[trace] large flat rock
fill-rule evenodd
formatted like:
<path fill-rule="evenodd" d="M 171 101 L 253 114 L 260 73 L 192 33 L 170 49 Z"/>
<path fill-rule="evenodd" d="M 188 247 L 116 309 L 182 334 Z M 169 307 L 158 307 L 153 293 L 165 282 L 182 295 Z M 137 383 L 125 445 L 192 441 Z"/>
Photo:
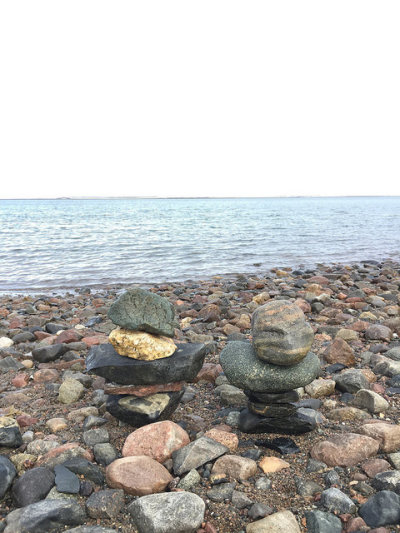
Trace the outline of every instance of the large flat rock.
<path fill-rule="evenodd" d="M 220 361 L 226 376 L 230 383 L 242 389 L 259 392 L 279 392 L 286 391 L 307 385 L 318 376 L 320 369 L 320 364 L 319 359 L 314 353 L 310 352 L 301 362 L 291 366 L 286 367 L 268 363 L 259 359 L 253 347 L 249 342 L 238 341 L 228 342 L 228 344 L 222 351 L 220 355 Z"/>
<path fill-rule="evenodd" d="M 120 384 L 139 385 L 145 385 L 160 384 L 179 381 L 192 381 L 196 376 L 202 367 L 206 353 L 206 348 L 204 344 L 188 344 L 178 344 L 175 353 L 169 357 L 152 361 L 143 361 L 121 356 L 117 353 L 111 344 L 104 344 L 93 346 L 90 350 L 86 360 L 86 366 L 88 371 L 105 378 L 106 380 Z"/>

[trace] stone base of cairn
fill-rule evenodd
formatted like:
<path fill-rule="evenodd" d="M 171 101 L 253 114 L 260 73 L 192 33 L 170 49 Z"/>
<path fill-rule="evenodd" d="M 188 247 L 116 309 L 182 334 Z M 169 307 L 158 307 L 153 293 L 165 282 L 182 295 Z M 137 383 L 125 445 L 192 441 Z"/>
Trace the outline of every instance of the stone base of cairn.
<path fill-rule="evenodd" d="M 248 433 L 265 433 L 298 434 L 311 431 L 316 423 L 301 413 L 296 406 L 299 396 L 295 389 L 306 386 L 318 376 L 320 369 L 320 363 L 318 357 L 310 351 L 314 336 L 311 326 L 306 322 L 304 314 L 298 306 L 286 300 L 274 300 L 256 309 L 252 319 L 252 343 L 239 341 L 229 342 L 220 355 L 220 362 L 227 378 L 232 384 L 244 390 L 248 400 L 248 407 L 241 412 L 239 422 L 239 430 Z"/>
<path fill-rule="evenodd" d="M 176 325 L 174 309 L 168 300 L 156 294 L 140 289 L 133 289 L 125 292 L 111 305 L 108 316 L 117 327 L 109 336 L 110 344 L 104 344 L 92 347 L 86 361 L 87 370 L 108 380 L 104 392 L 108 394 L 107 407 L 108 412 L 120 420 L 137 427 L 169 418 L 177 407 L 184 392 L 184 383 L 192 381 L 203 366 L 206 350 L 204 344 L 175 344 L 172 339 Z"/>

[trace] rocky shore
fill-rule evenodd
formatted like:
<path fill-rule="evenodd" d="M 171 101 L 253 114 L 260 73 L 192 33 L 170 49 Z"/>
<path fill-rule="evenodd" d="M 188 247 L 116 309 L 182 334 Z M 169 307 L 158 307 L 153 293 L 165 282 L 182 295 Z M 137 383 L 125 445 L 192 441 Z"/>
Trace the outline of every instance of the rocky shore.
<path fill-rule="evenodd" d="M 132 533 L 170 532 L 227 533 L 299 532 L 328 533 L 371 531 L 377 533 L 400 532 L 400 264 L 392 261 L 378 262 L 370 260 L 356 265 L 320 265 L 312 270 L 274 269 L 264 276 L 239 275 L 231 278 L 216 276 L 208 280 L 156 285 L 149 290 L 167 299 L 174 307 L 177 324 L 171 336 L 177 345 L 205 345 L 205 364 L 191 383 L 165 383 L 156 379 L 140 386 L 113 382 L 87 370 L 87 359 L 94 346 L 109 345 L 108 335 L 115 327 L 107 314 L 123 287 L 84 288 L 61 295 L 0 296 L 0 532 Z M 232 341 L 237 350 L 252 341 L 251 318 L 258 308 L 273 300 L 289 300 L 302 310 L 314 336 L 310 352 L 320 360 L 319 376 L 303 388 L 297 388 L 291 365 L 284 376 L 290 383 L 284 405 L 288 414 L 289 404 L 315 429 L 306 433 L 288 436 L 290 428 L 282 427 L 282 433 L 245 433 L 239 430 L 240 413 L 248 407 L 247 391 L 228 382 L 220 364 L 220 354 Z M 180 403 L 168 419 L 136 428 L 116 418 L 106 409 L 111 397 L 123 395 L 142 397 L 179 391 Z M 283 409 L 272 382 L 265 392 L 252 381 L 255 410 L 272 404 L 275 413 Z"/>

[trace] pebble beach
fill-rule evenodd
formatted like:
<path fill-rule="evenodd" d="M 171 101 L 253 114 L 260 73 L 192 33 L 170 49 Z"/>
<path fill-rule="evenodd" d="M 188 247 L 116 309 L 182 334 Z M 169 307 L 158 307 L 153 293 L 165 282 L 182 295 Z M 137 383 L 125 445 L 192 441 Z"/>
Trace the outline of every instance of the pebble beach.
<path fill-rule="evenodd" d="M 173 336 L 176 344 L 197 343 L 205 345 L 205 363 L 197 375 L 185 388 L 179 404 L 169 419 L 185 431 L 191 444 L 205 437 L 228 449 L 217 457 L 206 454 L 198 466 L 177 475 L 176 455 L 163 454 L 159 462 L 169 472 L 165 487 L 156 495 L 167 499 L 159 505 L 172 506 L 170 516 L 159 520 L 174 520 L 174 507 L 187 509 L 187 528 L 151 524 L 135 493 L 124 489 L 124 480 L 114 478 L 108 466 L 122 457 L 125 444 L 136 428 L 113 417 L 106 409 L 107 396 L 119 390 L 86 368 L 86 358 L 92 348 L 105 343 L 114 327 L 107 312 L 127 285 L 113 285 L 29 294 L 4 294 L 0 296 L 0 533 L 61 531 L 81 533 L 188 531 L 200 533 L 263 533 L 280 523 L 286 533 L 311 532 L 331 533 L 369 531 L 384 533 L 400 530 L 400 262 L 367 260 L 356 264 L 321 264 L 311 269 L 273 268 L 266 273 L 215 276 L 208 279 L 146 285 L 146 289 L 167 299 L 174 307 L 177 323 Z M 287 300 L 299 306 L 314 333 L 311 350 L 320 360 L 320 373 L 308 386 L 297 389 L 299 397 L 296 404 L 313 422 L 315 429 L 301 435 L 282 433 L 243 433 L 238 428 L 239 414 L 247 406 L 247 397 L 241 389 L 229 383 L 220 364 L 220 354 L 230 341 L 252 341 L 251 318 L 256 310 L 271 300 Z M 137 474 L 138 486 L 150 477 L 144 461 Z M 200 519 L 189 511 L 195 509 L 191 495 L 198 496 Z M 26 527 L 27 517 L 33 513 L 39 522 Z M 156 432 L 148 438 L 163 443 L 163 435 Z"/>

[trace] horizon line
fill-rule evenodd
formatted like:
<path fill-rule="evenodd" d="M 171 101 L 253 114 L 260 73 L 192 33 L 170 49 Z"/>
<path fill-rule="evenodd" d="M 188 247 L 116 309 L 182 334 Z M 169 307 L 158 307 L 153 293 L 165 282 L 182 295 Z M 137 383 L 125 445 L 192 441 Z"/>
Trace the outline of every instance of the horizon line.
<path fill-rule="evenodd" d="M 173 196 L 142 195 L 116 196 L 71 196 L 37 197 L 22 197 L 0 198 L 0 202 L 2 200 L 98 200 L 121 199 L 266 199 L 299 198 L 400 198 L 400 194 L 396 194 L 392 195 L 388 194 L 367 194 L 365 195 L 286 195 L 264 196 Z"/>

